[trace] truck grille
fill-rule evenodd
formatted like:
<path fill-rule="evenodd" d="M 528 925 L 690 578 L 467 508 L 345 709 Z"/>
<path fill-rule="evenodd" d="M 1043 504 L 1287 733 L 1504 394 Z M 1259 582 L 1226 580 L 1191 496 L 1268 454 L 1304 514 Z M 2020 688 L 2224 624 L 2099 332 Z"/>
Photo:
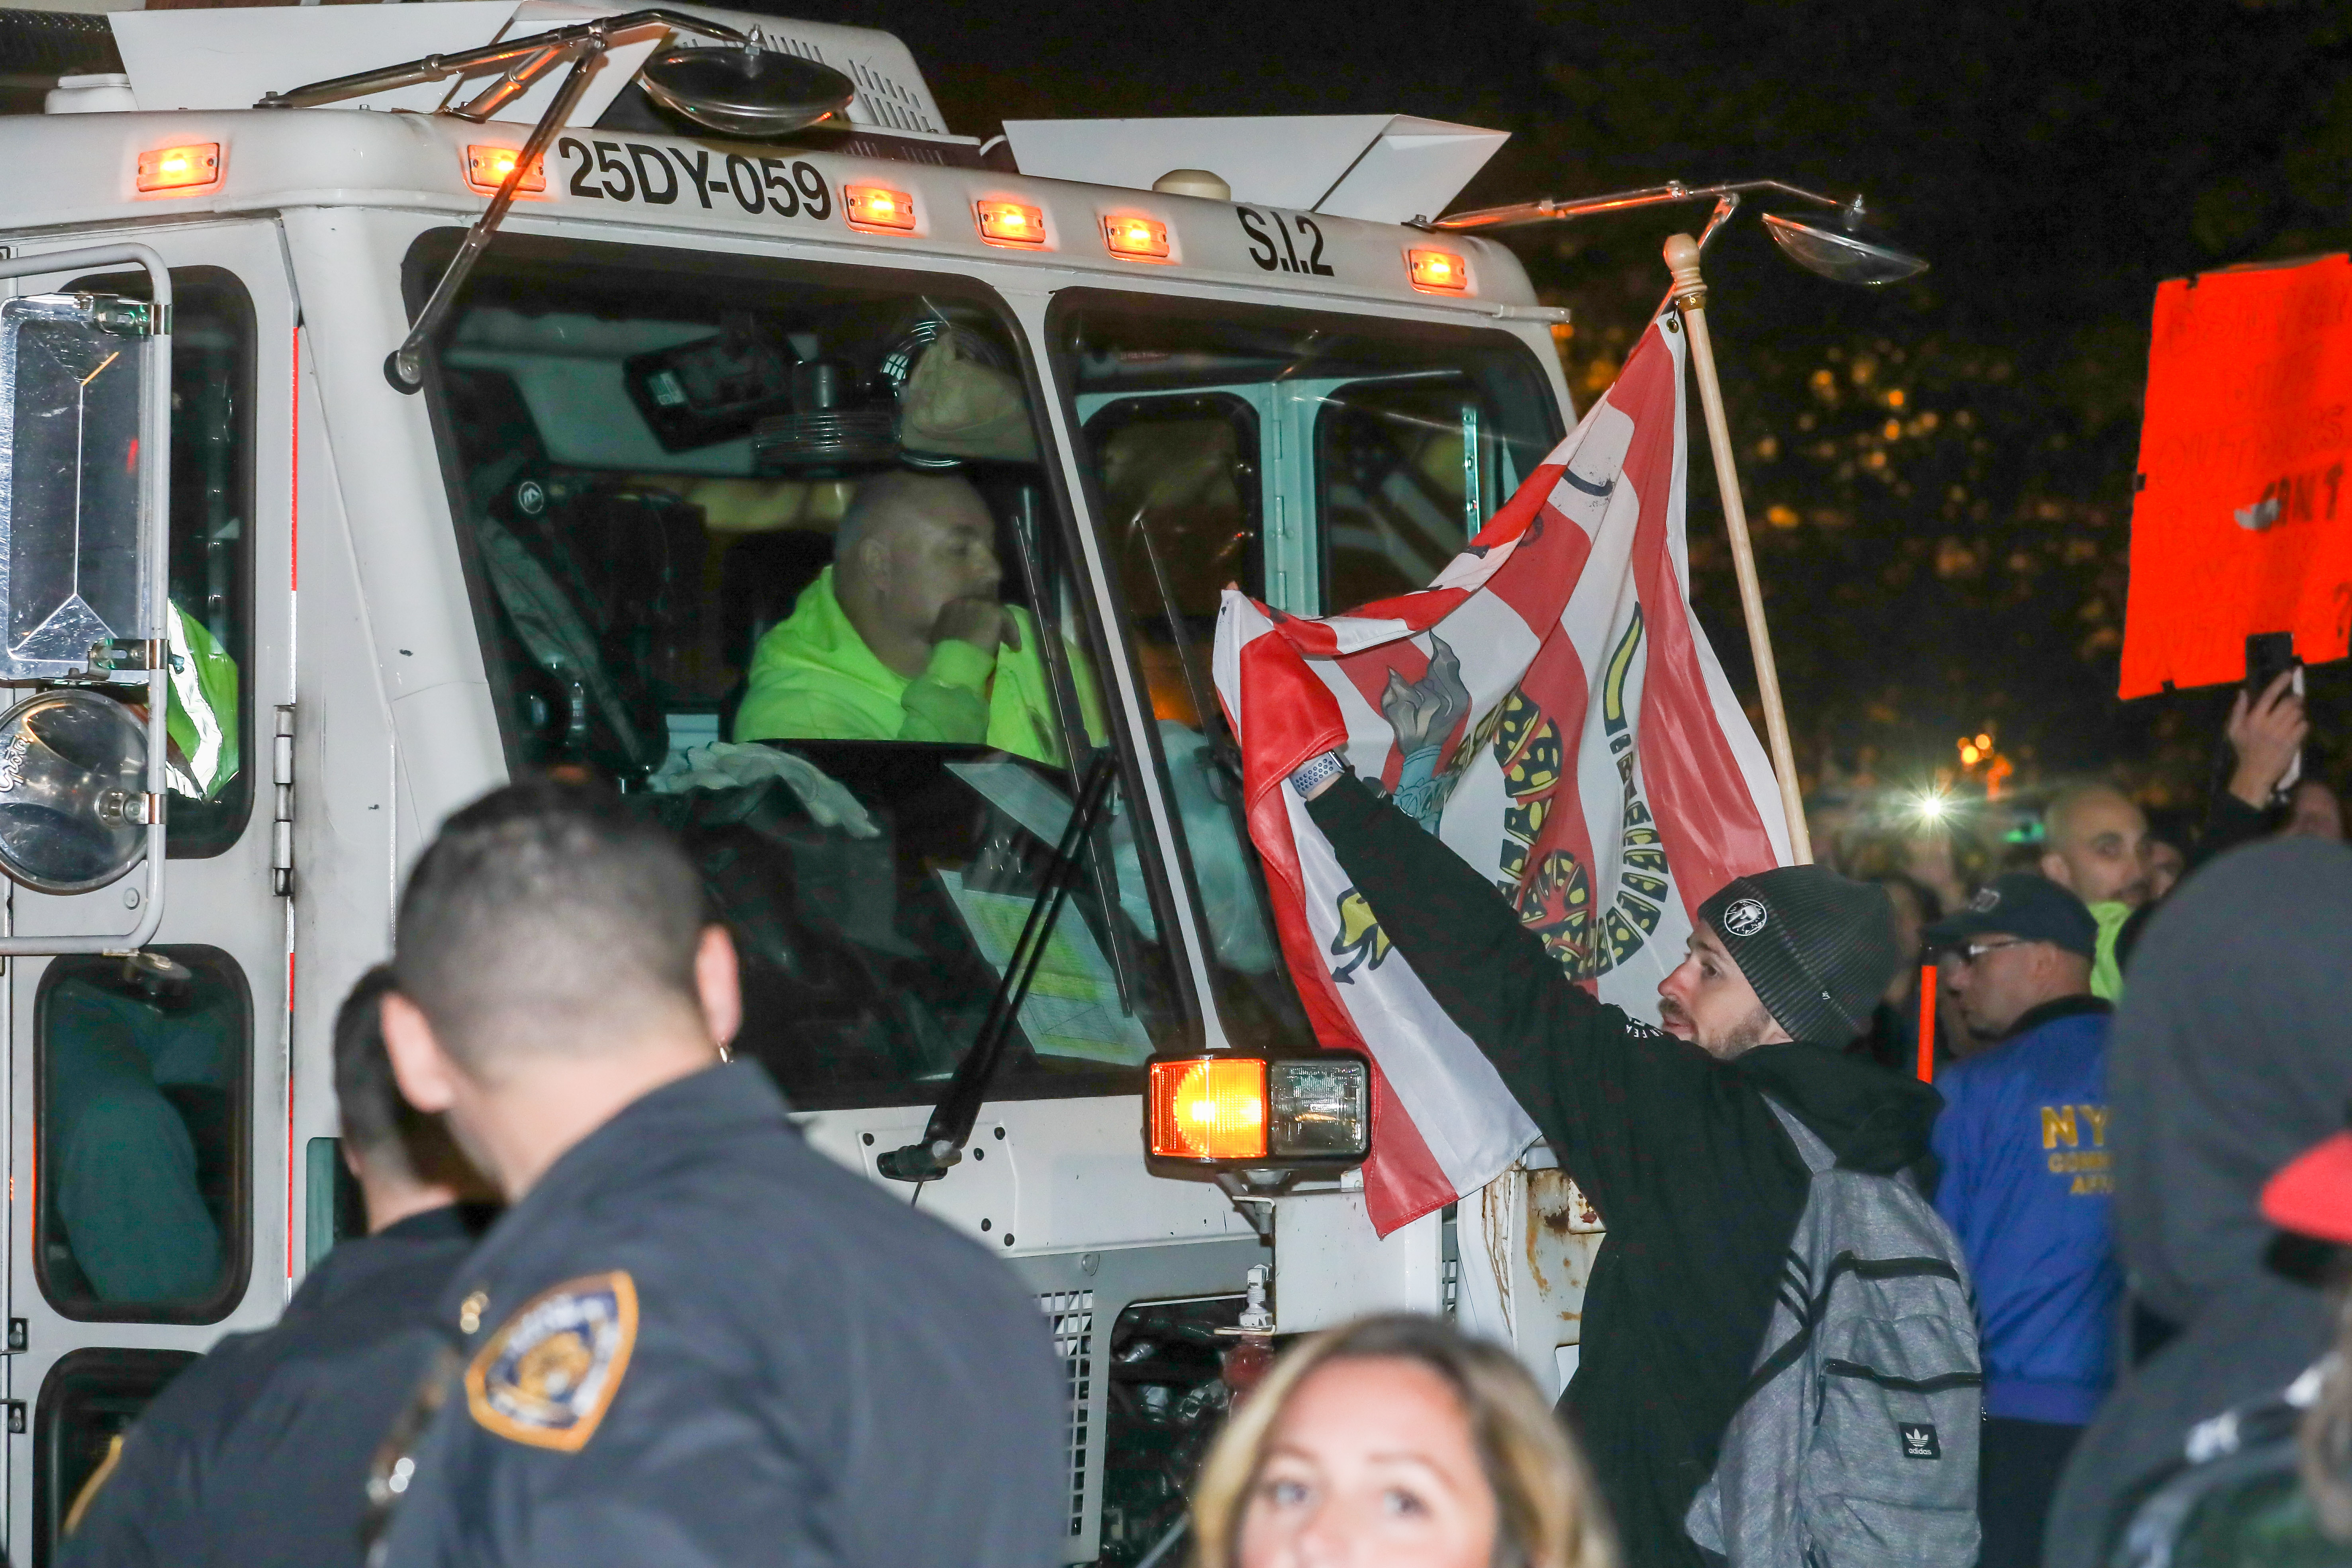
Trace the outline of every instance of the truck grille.
<path fill-rule="evenodd" d="M 1036 1300 L 1047 1319 L 1066 1372 L 1069 1413 L 1067 1428 L 1070 1511 L 1067 1534 L 1076 1538 L 1085 1531 L 1087 1449 L 1095 1293 L 1091 1289 L 1041 1293 Z"/>

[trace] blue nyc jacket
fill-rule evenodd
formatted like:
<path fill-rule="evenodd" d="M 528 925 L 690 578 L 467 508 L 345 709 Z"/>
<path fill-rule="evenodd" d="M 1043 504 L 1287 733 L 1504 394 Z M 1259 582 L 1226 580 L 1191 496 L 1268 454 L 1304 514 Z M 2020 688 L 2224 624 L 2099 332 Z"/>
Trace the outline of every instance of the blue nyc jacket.
<path fill-rule="evenodd" d="M 2105 1093 L 2105 1050 L 2110 1021 L 2108 1005 L 2086 995 L 2049 1002 L 2023 1015 L 2001 1044 L 1946 1068 L 1936 1082 L 1947 1103 L 1931 1137 L 1942 1171 L 1935 1203 L 1966 1249 L 1978 1292 L 1988 1415 L 2066 1425 L 2085 1424 L 2112 1380 L 2114 1324 L 2121 1280 L 2111 1240 L 2112 1156 Z"/>

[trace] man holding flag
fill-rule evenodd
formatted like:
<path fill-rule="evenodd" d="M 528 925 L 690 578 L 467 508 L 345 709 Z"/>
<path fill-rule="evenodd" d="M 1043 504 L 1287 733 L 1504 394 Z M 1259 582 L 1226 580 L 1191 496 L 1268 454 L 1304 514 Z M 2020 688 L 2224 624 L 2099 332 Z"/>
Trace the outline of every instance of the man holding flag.
<path fill-rule="evenodd" d="M 1702 906 L 1685 958 L 1659 986 L 1662 1032 L 1587 995 L 1477 873 L 1354 777 L 1333 771 L 1310 782 L 1312 816 L 1394 946 L 1455 1023 L 1483 1049 L 1609 1227 L 1586 1294 L 1582 1362 L 1565 1400 L 1615 1512 L 1630 1563 L 1700 1563 L 1683 1522 L 1748 1382 L 1811 1181 L 1765 1098 L 1785 1105 L 1851 1168 L 1894 1173 L 1925 1156 L 1937 1101 L 1932 1091 L 1838 1048 L 1860 1030 L 1899 962 L 1884 891 L 1812 866 L 1774 868 L 1733 880 Z"/>
<path fill-rule="evenodd" d="M 1680 333 L 1663 313 L 1579 427 L 1425 591 L 1318 621 L 1284 616 L 1229 593 L 1217 650 L 1219 689 L 1240 742 L 1253 837 L 1264 857 L 1284 951 L 1325 1044 L 1364 1049 L 1375 1064 L 1376 1135 L 1366 1173 L 1367 1209 L 1382 1233 L 1492 1180 L 1540 1132 L 1608 1227 L 1585 1297 L 1580 1364 L 1564 1399 L 1614 1510 L 1630 1562 L 1652 1568 L 1706 1562 L 1685 1526 L 1736 1414 L 1780 1369 L 1758 1363 L 1768 1327 L 1829 1283 L 1801 1282 L 1792 1243 L 1819 1166 L 1889 1175 L 1922 1160 L 1938 1100 L 1933 1089 L 1843 1052 L 1900 963 L 1885 893 L 1790 858 L 1773 776 L 1688 607 Z M 1799 1509 L 1799 1478 L 1767 1465 L 1707 1489 L 1724 1537 L 1741 1513 Z M 1938 1437 L 1883 1424 L 1886 1455 L 1867 1458 L 1922 1480 Z M 1967 1434 L 1963 1554 L 1883 1543 L 1917 1563 L 1974 1559 L 1974 1435 Z M 1918 1523 L 1898 1505 L 1863 1525 L 1866 1537 Z M 1775 1104 L 1818 1141 L 1808 1154 Z"/>

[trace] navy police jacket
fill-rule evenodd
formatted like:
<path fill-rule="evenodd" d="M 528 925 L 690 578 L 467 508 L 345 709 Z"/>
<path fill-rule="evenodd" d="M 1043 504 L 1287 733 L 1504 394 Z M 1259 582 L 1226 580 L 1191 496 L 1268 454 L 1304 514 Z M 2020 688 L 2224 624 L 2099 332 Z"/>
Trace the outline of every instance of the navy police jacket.
<path fill-rule="evenodd" d="M 259 1332 L 229 1336 L 173 1380 L 141 1416 L 58 1561 L 75 1568 L 198 1568 L 276 1563 L 358 1568 L 365 1478 L 384 1433 L 430 1361 L 429 1324 L 438 1297 L 474 1243 L 487 1215 L 447 1206 L 415 1215 L 373 1236 L 341 1242 L 310 1270 L 277 1326 Z"/>
<path fill-rule="evenodd" d="M 646 1095 L 568 1151 L 501 1220 L 452 1282 L 440 1305 L 450 1350 L 441 1406 L 414 1445 L 412 1471 L 386 1455 L 380 1491 L 398 1489 L 384 1542 L 391 1568 L 586 1568 L 772 1563 L 1048 1568 L 1064 1539 L 1067 1415 L 1045 1318 L 1003 1263 L 888 1192 L 808 1148 L 761 1068 L 740 1063 L 699 1072 Z"/>
<path fill-rule="evenodd" d="M 2114 1377 L 2114 1328 L 2122 1283 L 2111 1237 L 2112 1149 L 2105 1084 L 2110 1008 L 2088 995 L 2052 1001 L 2025 1013 L 1999 1045 L 1946 1068 L 1937 1080 L 1947 1105 L 1932 1133 L 1941 1169 L 1935 1203 L 1966 1250 L 1978 1297 L 1988 1415 L 2061 1425 L 2087 1423 Z"/>

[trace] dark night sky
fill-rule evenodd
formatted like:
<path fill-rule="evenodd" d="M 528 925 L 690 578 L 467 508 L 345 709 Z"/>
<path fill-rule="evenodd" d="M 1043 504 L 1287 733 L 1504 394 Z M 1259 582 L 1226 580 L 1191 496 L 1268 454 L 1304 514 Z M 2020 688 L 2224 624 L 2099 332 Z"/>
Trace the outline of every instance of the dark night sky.
<path fill-rule="evenodd" d="M 772 10 L 891 29 L 910 45 L 956 131 L 988 136 L 1003 118 L 1403 111 L 1511 130 L 1515 139 L 1465 195 L 1462 205 L 1689 179 L 1774 175 L 1839 192 L 1863 189 L 1899 237 L 1936 263 L 1921 282 L 1872 294 L 1835 289 L 1779 261 L 1749 217 L 1710 250 L 1713 310 L 1751 513 L 1779 520 L 1759 532 L 1791 718 L 1810 773 L 1824 759 L 1909 782 L 1952 762 L 1952 738 L 1990 724 L 2027 778 L 2114 771 L 2159 797 L 2200 787 L 2216 711 L 2213 692 L 2119 705 L 2113 697 L 2147 319 L 2158 280 L 2242 260 L 2344 248 L 2352 228 L 2352 24 L 2324 0 L 1855 6 L 1850 0 L 1784 0 L 1769 7 L 1682 0 L 1523 0 L 1515 5 L 1043 0 L 989 7 L 927 0 L 784 0 Z M 1664 285 L 1657 245 L 1704 215 L 1694 208 L 1528 232 L 1515 241 L 1546 298 L 1577 310 L 1570 378 L 1580 402 L 1599 390 Z M 1692 527 L 1699 606 L 1738 681 L 1745 653 L 1704 461 L 1694 463 Z M 2315 680 L 2325 704 L 2342 666 Z"/>

